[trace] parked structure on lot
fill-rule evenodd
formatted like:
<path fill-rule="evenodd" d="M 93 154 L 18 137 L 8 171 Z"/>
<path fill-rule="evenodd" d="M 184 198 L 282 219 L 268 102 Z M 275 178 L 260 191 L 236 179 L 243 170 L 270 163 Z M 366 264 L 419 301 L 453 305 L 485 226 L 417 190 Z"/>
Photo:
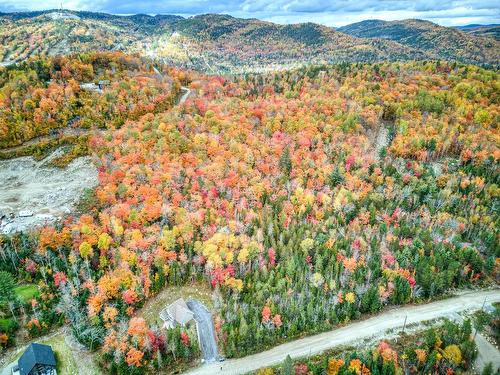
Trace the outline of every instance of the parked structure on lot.
<path fill-rule="evenodd" d="M 110 81 L 108 80 L 99 80 L 97 83 L 93 82 L 80 83 L 80 88 L 83 90 L 91 91 L 99 93 L 102 93 L 105 87 L 110 85 Z"/>
<path fill-rule="evenodd" d="M 110 84 L 110 81 L 108 80 L 100 80 L 99 82 L 98 80 L 98 85 L 99 89 L 103 90 L 104 88 Z"/>
<path fill-rule="evenodd" d="M 92 82 L 88 82 L 90 83 L 84 83 L 80 84 L 80 88 L 83 90 L 96 92 L 101 93 L 102 93 L 100 86 Z"/>

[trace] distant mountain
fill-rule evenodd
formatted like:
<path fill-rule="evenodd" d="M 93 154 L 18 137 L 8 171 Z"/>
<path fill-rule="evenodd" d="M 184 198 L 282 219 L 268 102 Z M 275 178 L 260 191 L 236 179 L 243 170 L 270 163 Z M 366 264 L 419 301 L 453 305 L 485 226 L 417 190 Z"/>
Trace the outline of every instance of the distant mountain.
<path fill-rule="evenodd" d="M 209 14 L 186 18 L 168 15 L 142 15 L 120 16 L 102 13 L 49 10 L 41 12 L 15 13 L 0 13 L 0 63 L 5 64 L 21 61 L 35 55 L 50 55 L 103 50 L 120 50 L 130 53 L 139 53 L 174 65 L 217 73 L 252 71 L 287 68 L 310 63 L 367 62 L 394 60 L 448 59 L 481 64 L 498 65 L 498 42 L 491 37 L 479 37 L 451 28 L 445 28 L 425 21 L 413 20 L 390 22 L 371 20 L 336 29 L 312 23 L 280 25 L 255 19 L 241 19 L 226 15 Z"/>
<path fill-rule="evenodd" d="M 191 61 L 197 61 L 219 71 L 239 71 L 286 67 L 307 63 L 330 63 L 346 61 L 371 61 L 420 59 L 425 58 L 425 54 L 418 50 L 391 41 L 357 38 L 318 24 L 308 23 L 288 25 L 280 25 L 255 19 L 240 19 L 225 15 L 208 14 L 180 20 L 164 26 L 165 31 L 156 48 L 152 48 L 154 55 L 170 58 L 169 52 L 176 49 L 163 48 L 180 43 Z M 168 34 L 167 30 L 173 34 Z"/>
<path fill-rule="evenodd" d="M 16 21 L 33 18 L 46 15 L 50 16 L 59 14 L 64 18 L 71 18 L 71 16 L 75 16 L 81 19 L 107 21 L 111 21 L 116 22 L 122 25 L 130 25 L 134 24 L 138 26 L 160 26 L 170 22 L 176 21 L 184 18 L 180 16 L 172 15 L 158 15 L 152 16 L 144 14 L 126 15 L 116 15 L 104 13 L 83 11 L 64 10 L 56 9 L 50 9 L 50 10 L 23 12 L 18 12 L 8 13 L 0 12 L 0 18 Z"/>
<path fill-rule="evenodd" d="M 498 42 L 500 39 L 500 24 L 490 24 L 486 25 L 474 24 L 460 26 L 455 27 L 470 34 L 478 36 L 487 36 L 495 38 Z"/>
<path fill-rule="evenodd" d="M 500 26 L 500 24 L 467 24 L 469 25 L 455 26 L 455 27 L 462 30 L 466 30 L 480 28 L 485 28 L 496 27 Z"/>
<path fill-rule="evenodd" d="M 500 45 L 497 40 L 484 36 L 472 35 L 456 28 L 450 28 L 441 26 L 428 21 L 412 19 L 411 20 L 395 21 L 367 20 L 338 28 L 338 30 L 353 36 L 364 38 L 372 38 L 392 40 L 406 46 L 424 51 L 432 57 L 438 59 L 455 60 L 472 63 L 498 65 L 500 58 Z"/>

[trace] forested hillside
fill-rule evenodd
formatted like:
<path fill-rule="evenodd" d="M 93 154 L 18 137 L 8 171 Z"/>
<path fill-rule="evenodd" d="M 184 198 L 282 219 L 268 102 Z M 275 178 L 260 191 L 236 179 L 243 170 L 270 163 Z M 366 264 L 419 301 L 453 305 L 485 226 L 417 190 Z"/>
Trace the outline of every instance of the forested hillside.
<path fill-rule="evenodd" d="M 484 25 L 474 24 L 458 27 L 458 29 L 462 30 L 470 34 L 481 36 L 489 36 L 495 38 L 497 41 L 500 40 L 500 25 L 496 24 Z"/>
<path fill-rule="evenodd" d="M 385 21 L 377 20 L 368 20 L 342 27 L 338 30 L 357 37 L 392 40 L 408 47 L 415 48 L 426 53 L 430 58 L 439 59 L 464 61 L 478 64 L 485 63 L 497 66 L 500 59 L 500 45 L 497 39 L 481 35 L 473 35 L 457 29 L 440 26 L 431 22 L 422 20 Z"/>
<path fill-rule="evenodd" d="M 311 23 L 280 25 L 255 19 L 242 19 L 225 15 L 209 14 L 186 18 L 166 15 L 150 16 L 146 15 L 120 16 L 99 13 L 60 11 L 0 14 L 0 61 L 5 65 L 37 55 L 45 56 L 107 50 L 118 50 L 129 53 L 138 53 L 176 66 L 203 71 L 211 74 L 234 73 L 290 68 L 311 64 L 439 59 L 452 60 L 483 65 L 497 66 L 499 61 L 499 43 L 495 38 L 466 33 L 455 28 L 442 27 L 427 21 L 411 20 L 389 22 L 379 21 L 366 21 L 337 29 Z"/>
<path fill-rule="evenodd" d="M 174 69 L 164 67 L 161 73 L 152 62 L 138 56 L 125 55 L 118 52 L 102 52 L 50 58 L 35 58 L 17 65 L 0 68 L 0 148 L 17 146 L 37 137 L 53 135 L 59 132 L 77 133 L 96 128 L 102 129 L 120 127 L 129 119 L 137 120 L 142 114 L 163 111 L 172 106 L 179 92 L 181 84 Z"/>
<path fill-rule="evenodd" d="M 140 308 L 167 286 L 180 286 L 199 281 L 214 291 L 214 319 L 219 348 L 226 357 L 242 356 L 303 335 L 327 330 L 390 306 L 436 299 L 455 288 L 488 286 L 499 281 L 499 139 L 498 72 L 474 66 L 443 62 L 379 63 L 375 64 L 343 64 L 228 78 L 184 71 L 191 93 L 187 101 L 169 110 L 146 113 L 95 135 L 89 144 L 99 169 L 99 184 L 93 196 L 86 199 L 86 212 L 35 233 L 0 238 L 1 269 L 14 280 L 36 282 L 40 291 L 26 311 L 28 333 L 34 337 L 68 321 L 77 340 L 101 354 L 105 373 L 141 373 L 161 368 L 170 373 L 197 357 L 196 337 L 179 328 L 165 332 L 137 315 Z M 54 70 L 54 60 L 48 70 L 56 79 L 68 71 L 83 72 L 94 60 L 67 59 L 67 69 Z M 11 345 L 14 334 L 6 330 L 1 337 L 3 346 Z M 130 59 L 125 59 L 125 72 L 130 70 Z"/>

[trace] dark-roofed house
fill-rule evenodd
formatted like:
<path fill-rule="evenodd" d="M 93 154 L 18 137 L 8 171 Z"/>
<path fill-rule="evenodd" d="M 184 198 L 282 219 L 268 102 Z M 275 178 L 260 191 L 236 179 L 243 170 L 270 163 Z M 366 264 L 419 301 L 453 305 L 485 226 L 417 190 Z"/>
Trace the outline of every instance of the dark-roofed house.
<path fill-rule="evenodd" d="M 12 369 L 12 374 L 27 375 L 56 375 L 56 360 L 52 349 L 50 346 L 36 343 L 31 343 L 18 361 L 18 365 Z"/>

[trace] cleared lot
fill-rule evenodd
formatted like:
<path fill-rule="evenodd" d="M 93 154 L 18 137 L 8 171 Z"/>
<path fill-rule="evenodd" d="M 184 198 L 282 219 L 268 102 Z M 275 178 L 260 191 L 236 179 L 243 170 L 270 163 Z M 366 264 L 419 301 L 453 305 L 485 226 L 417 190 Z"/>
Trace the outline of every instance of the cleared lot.
<path fill-rule="evenodd" d="M 59 152 L 55 151 L 52 155 L 41 161 L 37 161 L 31 157 L 25 157 L 0 161 L 0 217 L 5 216 L 0 221 L 0 233 L 13 233 L 17 231 L 24 231 L 36 226 L 55 221 L 72 210 L 86 188 L 91 188 L 97 186 L 97 170 L 89 157 L 79 158 L 72 161 L 67 167 L 62 169 L 48 166 L 48 162 L 53 158 L 58 156 Z"/>

